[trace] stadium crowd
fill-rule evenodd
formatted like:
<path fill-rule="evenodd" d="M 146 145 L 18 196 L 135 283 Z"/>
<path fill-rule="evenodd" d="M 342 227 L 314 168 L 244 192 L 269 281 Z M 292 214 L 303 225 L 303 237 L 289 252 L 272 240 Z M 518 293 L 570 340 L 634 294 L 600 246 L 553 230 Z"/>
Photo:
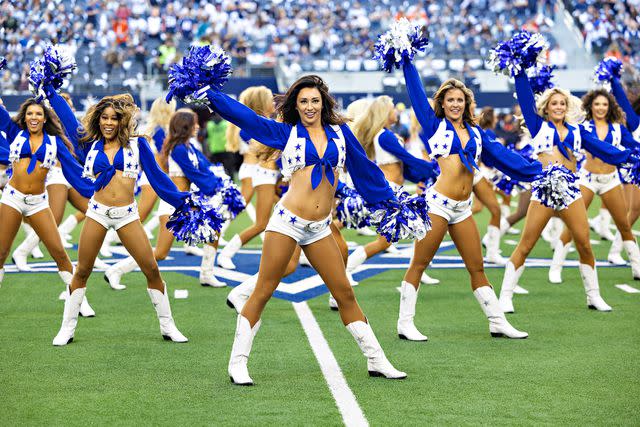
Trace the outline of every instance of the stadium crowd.
<path fill-rule="evenodd" d="M 444 60 L 455 59 L 460 71 L 468 60 L 472 68 L 479 68 L 492 45 L 523 27 L 544 33 L 549 29 L 552 4 L 550 0 L 491 1 L 487 0 L 426 0 L 415 2 L 399 0 L 363 1 L 303 0 L 294 2 L 277 0 L 229 1 L 176 0 L 128 1 L 99 0 L 43 1 L 6 0 L 0 2 L 0 51 L 8 59 L 8 66 L 0 78 L 0 90 L 5 94 L 26 90 L 28 86 L 27 74 L 29 61 L 40 53 L 47 42 L 67 44 L 76 55 L 79 67 L 79 79 L 107 87 L 113 72 L 131 87 L 145 74 L 164 74 L 169 67 L 190 44 L 211 43 L 222 46 L 234 58 L 236 75 L 242 75 L 248 64 L 271 67 L 279 57 L 306 70 L 314 65 L 314 60 L 352 61 L 350 69 L 363 67 L 363 60 L 370 59 L 376 35 L 398 17 L 404 15 L 428 28 L 431 44 L 430 57 Z"/>

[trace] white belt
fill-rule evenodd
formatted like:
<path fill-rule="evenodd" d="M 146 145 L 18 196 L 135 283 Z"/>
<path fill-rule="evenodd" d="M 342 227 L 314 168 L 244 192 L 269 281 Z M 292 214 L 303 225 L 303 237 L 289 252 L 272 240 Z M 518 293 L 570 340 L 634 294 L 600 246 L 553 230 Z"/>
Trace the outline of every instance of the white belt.
<path fill-rule="evenodd" d="M 89 208 L 94 211 L 98 213 L 106 216 L 110 219 L 118 219 L 123 218 L 129 215 L 134 213 L 137 207 L 135 203 L 126 206 L 116 207 L 112 207 L 100 204 L 92 200 L 91 200 L 89 204 Z"/>

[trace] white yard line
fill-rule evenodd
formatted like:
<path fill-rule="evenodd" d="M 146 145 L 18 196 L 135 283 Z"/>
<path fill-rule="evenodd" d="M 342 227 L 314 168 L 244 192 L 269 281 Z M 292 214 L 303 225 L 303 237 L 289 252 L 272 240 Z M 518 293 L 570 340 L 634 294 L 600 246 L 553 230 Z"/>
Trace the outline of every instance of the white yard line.
<path fill-rule="evenodd" d="M 347 427 L 358 426 L 368 426 L 369 424 L 345 378 L 311 310 L 306 302 L 292 304 L 306 334 L 309 342 L 315 355 L 325 379 L 333 396 L 344 422 Z"/>

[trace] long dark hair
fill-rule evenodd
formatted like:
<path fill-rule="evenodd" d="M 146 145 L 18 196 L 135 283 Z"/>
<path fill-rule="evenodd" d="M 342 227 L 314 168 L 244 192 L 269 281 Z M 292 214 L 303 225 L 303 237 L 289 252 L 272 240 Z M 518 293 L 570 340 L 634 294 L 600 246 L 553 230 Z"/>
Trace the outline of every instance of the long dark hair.
<path fill-rule="evenodd" d="M 478 125 L 484 130 L 494 127 L 496 121 L 494 108 L 490 106 L 486 106 L 482 108 L 478 122 Z"/>
<path fill-rule="evenodd" d="M 593 120 L 592 105 L 597 97 L 601 96 L 607 99 L 609 103 L 607 114 L 605 120 L 609 123 L 622 123 L 624 120 L 624 114 L 618 103 L 616 101 L 613 95 L 603 88 L 589 91 L 582 99 L 582 107 L 586 114 L 585 119 L 588 120 Z"/>
<path fill-rule="evenodd" d="M 43 109 L 44 113 L 45 121 L 43 129 L 48 135 L 59 137 L 72 154 L 75 152 L 74 148 L 66 136 L 60 121 L 55 112 L 51 109 L 40 103 L 34 98 L 30 98 L 21 104 L 18 112 L 12 119 L 22 130 L 27 129 L 26 118 L 27 108 L 33 105 L 37 105 Z"/>
<path fill-rule="evenodd" d="M 297 124 L 300 120 L 299 112 L 296 109 L 297 97 L 300 91 L 304 88 L 317 88 L 321 95 L 322 101 L 321 121 L 323 125 L 339 125 L 344 124 L 347 120 L 338 112 L 338 105 L 335 99 L 330 95 L 328 87 L 324 81 L 318 75 L 308 75 L 300 78 L 292 84 L 285 94 L 276 96 L 276 114 L 281 118 L 282 122 L 293 125 Z"/>
<path fill-rule="evenodd" d="M 116 138 L 120 146 L 127 147 L 131 137 L 140 136 L 135 134 L 136 123 L 134 117 L 138 110 L 133 97 L 129 94 L 119 94 L 121 95 L 107 96 L 101 99 L 98 103 L 91 106 L 82 120 L 84 129 L 84 133 L 79 140 L 81 145 L 91 144 L 95 141 L 104 138 L 100 129 L 100 116 L 106 108 L 110 107 L 115 110 L 118 121 L 118 130 Z"/>
<path fill-rule="evenodd" d="M 186 144 L 193 135 L 193 132 L 196 125 L 196 114 L 188 109 L 184 108 L 176 111 L 171 117 L 169 124 L 169 131 L 163 144 L 161 155 L 161 160 L 165 165 L 171 152 L 177 145 Z"/>

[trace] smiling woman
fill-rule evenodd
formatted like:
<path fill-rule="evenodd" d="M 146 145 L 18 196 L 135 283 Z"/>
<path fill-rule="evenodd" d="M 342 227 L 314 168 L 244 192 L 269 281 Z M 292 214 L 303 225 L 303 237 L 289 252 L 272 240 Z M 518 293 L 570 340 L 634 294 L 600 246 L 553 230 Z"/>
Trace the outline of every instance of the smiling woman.
<path fill-rule="evenodd" d="M 73 268 L 69 258 L 64 250 L 54 217 L 48 203 L 48 197 L 45 191 L 45 182 L 48 172 L 59 161 L 66 179 L 86 198 L 92 194 L 91 184 L 81 179 L 82 169 L 71 153 L 73 147 L 66 137 L 58 119 L 52 111 L 34 99 L 29 99 L 21 105 L 18 113 L 12 120 L 4 107 L 0 107 L 0 130 L 4 131 L 10 144 L 9 160 L 12 164 L 13 173 L 0 202 L 0 284 L 4 274 L 4 263 L 22 220 L 28 220 L 34 231 L 42 241 L 57 264 L 59 274 L 65 284 L 70 285 Z M 94 315 L 85 297 L 78 300 L 78 308 L 82 305 L 84 315 Z"/>

